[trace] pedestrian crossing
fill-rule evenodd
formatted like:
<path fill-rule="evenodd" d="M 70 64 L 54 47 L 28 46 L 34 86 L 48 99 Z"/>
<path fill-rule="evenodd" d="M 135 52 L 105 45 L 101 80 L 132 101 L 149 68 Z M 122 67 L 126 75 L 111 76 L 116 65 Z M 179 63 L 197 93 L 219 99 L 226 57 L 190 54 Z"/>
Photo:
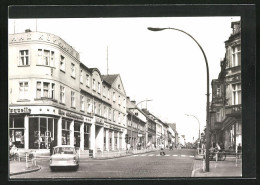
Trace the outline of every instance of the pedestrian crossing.
<path fill-rule="evenodd" d="M 163 156 L 168 157 L 185 157 L 194 158 L 194 156 L 192 155 L 181 155 L 171 154 L 167 154 Z M 159 154 L 135 154 L 130 157 L 135 157 L 142 156 L 140 157 L 150 156 L 148 157 L 157 156 L 162 156 Z"/>

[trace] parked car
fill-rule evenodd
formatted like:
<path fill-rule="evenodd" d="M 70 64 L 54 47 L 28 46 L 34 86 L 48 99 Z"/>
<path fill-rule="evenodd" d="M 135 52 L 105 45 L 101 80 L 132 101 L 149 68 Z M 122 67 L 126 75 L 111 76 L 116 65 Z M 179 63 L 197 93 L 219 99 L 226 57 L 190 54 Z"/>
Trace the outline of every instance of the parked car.
<path fill-rule="evenodd" d="M 74 146 L 64 145 L 60 145 L 62 146 L 57 146 L 53 148 L 53 152 L 50 158 L 50 168 L 52 171 L 58 168 L 59 167 L 69 167 L 75 169 L 73 170 L 77 170 L 79 166 L 79 157 Z"/>

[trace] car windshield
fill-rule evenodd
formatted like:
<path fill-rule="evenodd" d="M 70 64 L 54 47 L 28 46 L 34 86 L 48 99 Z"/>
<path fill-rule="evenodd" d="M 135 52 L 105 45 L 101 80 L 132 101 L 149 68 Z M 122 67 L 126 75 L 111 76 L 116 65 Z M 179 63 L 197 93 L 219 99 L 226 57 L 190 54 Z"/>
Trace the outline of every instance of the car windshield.
<path fill-rule="evenodd" d="M 74 148 L 68 147 L 58 147 L 54 149 L 53 154 L 74 154 Z"/>

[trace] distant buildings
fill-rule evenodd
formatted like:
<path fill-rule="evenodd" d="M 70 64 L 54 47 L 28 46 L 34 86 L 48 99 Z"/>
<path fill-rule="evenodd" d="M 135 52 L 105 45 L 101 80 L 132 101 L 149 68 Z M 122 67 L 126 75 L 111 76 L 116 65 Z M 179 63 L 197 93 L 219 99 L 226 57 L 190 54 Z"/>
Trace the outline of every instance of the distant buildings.
<path fill-rule="evenodd" d="M 232 22 L 231 26 L 233 30 L 232 34 L 225 43 L 226 50 L 225 57 L 221 62 L 221 70 L 219 74 L 218 79 L 212 80 L 212 91 L 211 114 L 211 139 L 212 143 L 221 142 L 224 146 L 226 150 L 236 150 L 239 143 L 242 144 L 242 111 L 241 88 L 241 32 L 240 21 Z"/>
<path fill-rule="evenodd" d="M 70 145 L 79 148 L 82 152 L 92 150 L 94 157 L 97 152 L 124 150 L 126 149 L 126 143 L 130 143 L 134 149 L 158 146 L 160 143 L 164 143 L 165 146 L 172 142 L 177 143 L 176 137 L 176 128 L 169 131 L 169 126 L 145 109 L 141 110 L 137 107 L 135 102 L 126 97 L 126 93 L 121 78 L 119 74 L 107 75 L 102 75 L 97 68 L 89 68 L 80 62 L 80 57 L 78 52 L 58 36 L 49 33 L 37 32 L 32 32 L 27 29 L 25 33 L 9 34 L 9 134 L 10 144 L 15 144 L 19 149 L 49 151 L 51 139 L 59 145 Z"/>

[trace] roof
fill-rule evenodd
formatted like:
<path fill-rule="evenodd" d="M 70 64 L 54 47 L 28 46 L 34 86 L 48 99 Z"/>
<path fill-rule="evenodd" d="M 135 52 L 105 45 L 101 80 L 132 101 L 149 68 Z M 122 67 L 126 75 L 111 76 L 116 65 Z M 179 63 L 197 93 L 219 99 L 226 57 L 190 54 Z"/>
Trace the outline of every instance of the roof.
<path fill-rule="evenodd" d="M 114 74 L 112 75 L 102 75 L 102 79 L 108 83 L 108 84 L 112 85 L 113 83 L 119 75 L 120 74 Z"/>

